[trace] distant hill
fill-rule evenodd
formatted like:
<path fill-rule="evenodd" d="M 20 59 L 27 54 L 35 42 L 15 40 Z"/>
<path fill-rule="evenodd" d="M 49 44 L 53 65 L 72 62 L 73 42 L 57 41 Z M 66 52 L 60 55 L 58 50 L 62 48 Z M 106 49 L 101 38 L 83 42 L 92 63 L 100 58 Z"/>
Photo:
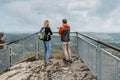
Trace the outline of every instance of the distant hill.
<path fill-rule="evenodd" d="M 115 46 L 120 47 L 120 33 L 99 33 L 89 32 L 84 33 L 99 40 L 104 42 L 109 43 Z"/>
<path fill-rule="evenodd" d="M 6 33 L 4 36 L 5 43 L 6 42 L 10 42 L 21 39 L 31 34 L 27 33 Z"/>
<path fill-rule="evenodd" d="M 99 40 L 101 40 L 107 42 L 116 42 L 120 43 L 120 33 L 84 33 L 90 36 L 98 39 Z"/>

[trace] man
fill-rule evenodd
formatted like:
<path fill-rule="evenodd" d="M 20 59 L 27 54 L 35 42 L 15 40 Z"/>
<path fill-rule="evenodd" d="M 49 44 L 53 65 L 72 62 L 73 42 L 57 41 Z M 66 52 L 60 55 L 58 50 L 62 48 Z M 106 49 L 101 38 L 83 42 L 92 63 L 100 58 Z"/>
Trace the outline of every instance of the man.
<path fill-rule="evenodd" d="M 62 21 L 63 25 L 61 27 L 60 25 L 59 32 L 59 33 L 61 36 L 62 47 L 64 52 L 65 59 L 62 59 L 69 64 L 70 63 L 72 63 L 71 56 L 70 43 L 70 25 L 68 24 L 66 19 L 63 19 Z"/>

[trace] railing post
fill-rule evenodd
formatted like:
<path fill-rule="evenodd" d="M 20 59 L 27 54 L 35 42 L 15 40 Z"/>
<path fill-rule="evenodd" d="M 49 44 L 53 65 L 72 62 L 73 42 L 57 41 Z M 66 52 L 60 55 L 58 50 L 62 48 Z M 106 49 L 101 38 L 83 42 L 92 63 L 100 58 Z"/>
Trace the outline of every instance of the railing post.
<path fill-rule="evenodd" d="M 78 44 L 78 33 L 76 31 L 77 43 L 77 54 L 79 54 L 78 49 L 79 51 Z"/>
<path fill-rule="evenodd" d="M 24 41 L 23 39 L 23 47 L 22 51 L 23 49 L 22 57 L 24 60 L 24 54 L 25 48 L 24 50 L 25 46 Z"/>
<path fill-rule="evenodd" d="M 10 57 L 10 66 L 12 66 L 12 48 L 10 47 L 9 55 Z"/>
<path fill-rule="evenodd" d="M 36 40 L 36 44 L 35 47 L 36 45 L 35 56 L 36 60 L 38 60 L 38 37 L 36 36 L 35 40 L 36 38 L 35 42 Z"/>
<path fill-rule="evenodd" d="M 118 70 L 119 70 L 118 67 L 118 60 L 116 60 L 116 80 L 118 80 L 119 75 Z"/>
<path fill-rule="evenodd" d="M 97 49 L 96 58 L 97 62 L 96 67 L 97 65 L 97 80 L 101 80 L 101 46 L 102 45 L 98 44 Z"/>
<path fill-rule="evenodd" d="M 90 57 L 91 59 L 90 54 L 90 50 L 89 52 L 90 48 L 89 43 L 88 45 L 88 56 L 87 54 L 88 58 L 88 66 L 91 67 L 90 60 L 91 60 Z"/>

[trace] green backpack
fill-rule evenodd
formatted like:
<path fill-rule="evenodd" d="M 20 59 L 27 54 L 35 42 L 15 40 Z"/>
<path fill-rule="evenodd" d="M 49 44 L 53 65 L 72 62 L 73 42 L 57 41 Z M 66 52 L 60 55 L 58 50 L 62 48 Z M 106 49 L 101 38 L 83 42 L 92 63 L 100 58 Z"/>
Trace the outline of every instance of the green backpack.
<path fill-rule="evenodd" d="M 44 40 L 46 35 L 45 32 L 45 27 L 42 27 L 39 33 L 39 38 L 40 40 Z"/>

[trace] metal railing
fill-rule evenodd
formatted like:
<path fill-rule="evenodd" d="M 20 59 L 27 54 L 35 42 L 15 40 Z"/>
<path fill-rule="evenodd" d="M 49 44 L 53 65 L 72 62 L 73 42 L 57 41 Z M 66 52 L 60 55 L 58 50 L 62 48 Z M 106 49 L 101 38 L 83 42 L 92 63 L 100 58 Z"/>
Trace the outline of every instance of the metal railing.
<path fill-rule="evenodd" d="M 71 46 L 72 52 L 78 54 L 81 59 L 82 60 L 83 60 L 87 67 L 92 71 L 93 75 L 97 77 L 97 80 L 120 80 L 120 60 L 117 56 L 113 55 L 115 54 L 120 54 L 120 49 L 109 44 L 105 43 L 93 38 L 81 33 L 73 32 L 71 32 Z M 31 57 L 36 56 L 36 59 L 38 59 L 38 54 L 42 54 L 43 48 L 42 41 L 39 40 L 38 33 L 36 33 L 22 39 L 11 42 L 6 44 L 8 48 L 0 50 L 0 73 L 4 71 L 5 70 L 10 67 L 10 66 L 23 61 Z M 62 49 L 61 46 L 60 36 L 55 32 L 54 33 L 52 37 L 51 44 L 52 42 L 52 53 L 60 53 Z M 115 53 L 113 54 L 113 51 Z M 111 51 L 112 49 L 112 52 Z"/>
<path fill-rule="evenodd" d="M 0 73 L 4 71 L 9 68 L 9 64 L 10 66 L 9 61 L 10 61 L 9 52 L 7 49 L 0 49 Z"/>
<path fill-rule="evenodd" d="M 118 48 L 109 44 L 103 42 L 96 39 L 90 37 L 86 35 L 81 33 L 77 33 L 77 37 L 78 41 L 77 39 L 78 45 L 78 53 L 80 57 L 91 71 L 93 72 L 94 76 L 98 77 L 97 78 L 97 80 L 120 80 L 120 58 L 116 57 L 118 56 L 113 55 L 113 52 L 120 55 L 120 48 Z M 112 50 L 114 51 L 111 51 Z"/>
<path fill-rule="evenodd" d="M 10 43 L 8 43 L 8 49 L 10 53 L 10 65 L 13 65 L 20 62 L 24 61 L 29 58 L 35 56 L 37 54 L 38 54 L 37 48 L 38 42 L 38 37 L 36 32 L 35 34 L 33 34 L 22 39 L 14 41 Z"/>

